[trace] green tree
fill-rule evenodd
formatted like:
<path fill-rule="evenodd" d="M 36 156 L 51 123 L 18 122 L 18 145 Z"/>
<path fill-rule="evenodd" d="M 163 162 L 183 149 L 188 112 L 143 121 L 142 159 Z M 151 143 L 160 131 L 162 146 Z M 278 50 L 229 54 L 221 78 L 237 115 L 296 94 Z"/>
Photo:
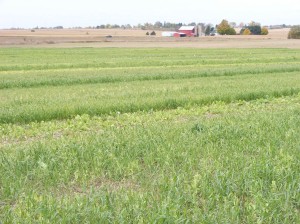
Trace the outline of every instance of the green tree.
<path fill-rule="evenodd" d="M 227 20 L 222 20 L 222 21 L 217 27 L 217 32 L 222 35 L 236 35 L 236 33 L 235 29 L 230 26 Z"/>
<path fill-rule="evenodd" d="M 260 25 L 254 25 L 252 26 L 253 25 L 245 27 L 248 28 L 251 32 L 253 35 L 261 35 L 261 30 L 262 32 L 261 27 Z"/>
<path fill-rule="evenodd" d="M 209 25 L 207 25 L 205 29 L 205 35 L 208 36 L 210 35 L 211 30 L 211 26 Z"/>

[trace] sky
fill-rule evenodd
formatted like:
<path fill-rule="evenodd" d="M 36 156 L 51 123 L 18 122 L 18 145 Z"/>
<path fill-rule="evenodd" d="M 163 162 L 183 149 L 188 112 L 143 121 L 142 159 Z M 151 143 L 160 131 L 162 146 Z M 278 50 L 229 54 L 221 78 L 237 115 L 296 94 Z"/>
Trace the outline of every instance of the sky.
<path fill-rule="evenodd" d="M 251 0 L 246 1 L 240 0 L 183 0 L 143 0 L 77 0 L 0 0 L 0 28 L 13 28 L 54 27 L 54 26 L 75 27 L 79 26 L 84 27 L 105 24 L 128 24 L 135 25 L 147 22 L 155 23 L 155 21 L 181 23 L 199 22 L 217 24 L 223 19 L 239 24 L 240 22 L 247 23 L 251 21 L 259 22 L 263 25 L 271 25 L 280 24 L 295 25 L 300 24 L 300 0 Z"/>

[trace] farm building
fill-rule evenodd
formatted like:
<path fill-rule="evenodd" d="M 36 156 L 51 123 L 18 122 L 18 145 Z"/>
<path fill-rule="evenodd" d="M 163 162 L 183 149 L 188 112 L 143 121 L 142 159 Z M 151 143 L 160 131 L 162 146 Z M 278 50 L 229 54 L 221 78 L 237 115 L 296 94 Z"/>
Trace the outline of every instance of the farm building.
<path fill-rule="evenodd" d="M 198 37 L 202 35 L 202 31 L 201 26 L 183 26 L 179 28 L 177 32 L 168 31 L 164 32 L 162 32 L 162 36 L 165 37 L 193 37 L 198 36 Z"/>
<path fill-rule="evenodd" d="M 183 26 L 181 27 L 180 27 L 178 31 L 179 33 L 183 33 L 187 35 L 186 36 L 192 37 L 190 36 L 195 36 L 195 26 Z"/>
<path fill-rule="evenodd" d="M 186 34 L 185 33 L 175 32 L 162 32 L 162 36 L 165 37 L 186 37 Z"/>
<path fill-rule="evenodd" d="M 162 36 L 165 37 L 174 37 L 175 33 L 178 33 L 176 32 L 166 31 L 168 32 L 162 32 Z"/>
<path fill-rule="evenodd" d="M 174 37 L 185 37 L 188 35 L 185 33 L 179 32 L 175 32 L 177 33 L 174 33 Z"/>

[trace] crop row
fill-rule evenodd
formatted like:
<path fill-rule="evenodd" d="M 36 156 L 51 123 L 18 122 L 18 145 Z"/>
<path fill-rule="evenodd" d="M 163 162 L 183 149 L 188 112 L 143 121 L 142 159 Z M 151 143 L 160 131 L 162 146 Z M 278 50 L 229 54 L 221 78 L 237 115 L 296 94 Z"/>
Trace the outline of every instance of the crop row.
<path fill-rule="evenodd" d="M 300 79 L 299 72 L 290 72 L 271 74 L 273 73 L 214 77 L 203 77 L 187 79 L 134 81 L 130 82 L 97 84 L 49 87 L 30 88 L 24 89 L 5 89 L 1 90 L 0 101 L 0 123 L 38 121 L 69 118 L 79 114 L 88 114 L 93 115 L 108 114 L 118 112 L 128 112 L 170 109 L 180 107 L 188 107 L 192 105 L 201 105 L 208 104 L 218 101 L 230 102 L 238 100 L 251 100 L 259 98 L 266 98 L 292 95 L 300 93 Z"/>
<path fill-rule="evenodd" d="M 127 82 L 132 81 L 160 80 L 175 79 L 187 79 L 201 77 L 224 76 L 232 76 L 246 74 L 274 73 L 274 75 L 277 73 L 296 72 L 300 72 L 300 63 L 294 62 L 287 63 L 263 63 L 254 65 L 250 64 L 237 64 L 221 66 L 212 65 L 208 66 L 178 66 L 166 67 L 163 69 L 160 67 L 155 68 L 151 67 L 137 68 L 114 68 L 70 69 L 49 70 L 39 71 L 16 71 L 0 72 L 0 89 L 13 88 L 22 88 L 46 86 L 59 86 L 85 84 L 102 83 Z"/>
<path fill-rule="evenodd" d="M 94 49 L 89 49 L 0 49 L 0 71 L 44 70 L 51 69 L 93 68 L 139 67 L 157 67 L 185 65 L 218 65 L 237 64 L 250 63 L 254 64 L 259 63 L 276 63 L 299 62 L 300 54 L 298 50 L 282 49 L 254 49 L 230 50 L 226 49 L 221 50 L 183 49 L 130 49 Z"/>

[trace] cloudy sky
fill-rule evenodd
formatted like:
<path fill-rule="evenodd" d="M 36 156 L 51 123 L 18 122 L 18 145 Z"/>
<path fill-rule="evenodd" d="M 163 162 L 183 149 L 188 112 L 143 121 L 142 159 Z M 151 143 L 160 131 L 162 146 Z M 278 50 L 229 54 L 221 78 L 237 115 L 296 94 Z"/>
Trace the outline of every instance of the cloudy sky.
<path fill-rule="evenodd" d="M 223 19 L 238 23 L 242 22 L 247 23 L 253 20 L 259 22 L 263 25 L 282 24 L 289 24 L 293 25 L 300 24 L 300 0 L 253 0 L 249 1 L 239 0 L 184 0 L 186 1 L 173 0 L 91 0 L 0 0 L 0 28 L 5 28 L 18 27 L 27 28 L 47 26 L 56 26 L 61 25 L 65 27 L 84 26 L 94 26 L 104 24 L 130 24 L 134 25 L 140 23 L 162 21 L 190 23 L 188 22 L 200 22 L 217 24 Z"/>

